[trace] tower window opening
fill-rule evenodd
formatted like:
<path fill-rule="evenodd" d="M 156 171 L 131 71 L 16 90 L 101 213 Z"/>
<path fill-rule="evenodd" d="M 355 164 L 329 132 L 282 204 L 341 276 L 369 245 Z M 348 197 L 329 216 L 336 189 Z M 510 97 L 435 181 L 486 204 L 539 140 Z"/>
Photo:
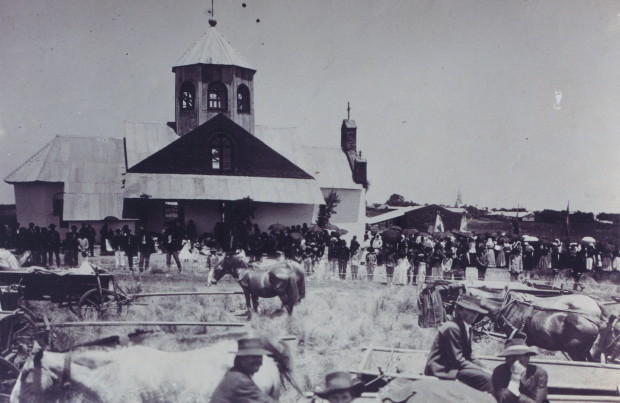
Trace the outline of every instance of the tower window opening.
<path fill-rule="evenodd" d="M 211 167 L 213 170 L 228 171 L 232 170 L 232 143 L 229 138 L 223 135 L 218 135 L 211 141 Z"/>
<path fill-rule="evenodd" d="M 184 82 L 181 87 L 179 100 L 180 104 L 180 110 L 194 110 L 195 100 L 195 90 L 194 85 L 190 82 Z"/>
<path fill-rule="evenodd" d="M 208 87 L 208 110 L 213 111 L 227 111 L 227 90 L 224 84 L 220 82 L 211 82 Z"/>
<path fill-rule="evenodd" d="M 241 113 L 250 113 L 250 91 L 246 85 L 240 84 L 237 90 L 237 111 Z"/>

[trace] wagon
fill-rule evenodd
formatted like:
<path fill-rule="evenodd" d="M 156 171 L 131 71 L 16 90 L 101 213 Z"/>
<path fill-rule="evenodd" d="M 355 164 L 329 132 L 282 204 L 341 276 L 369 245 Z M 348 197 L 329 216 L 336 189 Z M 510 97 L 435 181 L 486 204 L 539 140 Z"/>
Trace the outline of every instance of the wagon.
<path fill-rule="evenodd" d="M 35 339 L 38 334 L 38 328 L 35 322 L 34 314 L 26 308 L 18 306 L 20 287 L 16 286 L 2 286 L 0 289 L 0 306 L 3 308 L 0 311 L 0 396 L 9 392 L 16 378 L 19 373 L 19 369 L 27 358 L 33 346 Z"/>
<path fill-rule="evenodd" d="M 620 382 L 620 365 L 541 359 L 532 359 L 531 363 L 539 366 L 545 369 L 549 375 L 548 388 L 549 394 L 548 399 L 552 402 L 620 402 L 619 386 Z M 378 347 L 366 347 L 364 351 L 359 367 L 351 372 L 360 376 L 366 385 L 366 395 L 369 400 L 375 392 L 393 378 L 405 378 L 414 380 L 434 378 L 423 375 L 428 353 L 422 350 Z M 489 368 L 494 368 L 503 362 L 502 358 L 490 356 L 479 356 L 478 359 Z"/>
<path fill-rule="evenodd" d="M 102 312 L 115 305 L 119 311 L 128 298 L 127 294 L 114 279 L 113 275 L 104 270 L 91 265 L 93 272 L 89 273 L 66 271 L 59 272 L 36 268 L 5 271 L 0 271 L 0 286 L 18 285 L 23 289 L 22 298 L 28 301 L 48 301 L 76 310 L 80 317 L 85 311 L 92 310 Z"/>

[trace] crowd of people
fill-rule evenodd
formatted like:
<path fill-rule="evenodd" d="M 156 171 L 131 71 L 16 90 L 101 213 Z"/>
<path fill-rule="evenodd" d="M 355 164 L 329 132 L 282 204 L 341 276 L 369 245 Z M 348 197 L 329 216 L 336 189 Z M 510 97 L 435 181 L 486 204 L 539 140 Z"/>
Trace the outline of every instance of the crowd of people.
<path fill-rule="evenodd" d="M 30 264 L 40 266 L 61 266 L 60 255 L 64 255 L 63 264 L 68 267 L 78 267 L 85 258 L 94 256 L 95 243 L 99 241 L 101 255 L 114 255 L 116 269 L 134 269 L 134 258 L 137 258 L 139 271 L 148 271 L 151 253 L 166 253 L 166 266 L 170 268 L 173 260 L 180 273 L 186 261 L 197 261 L 200 254 L 207 255 L 207 268 L 211 268 L 226 251 L 232 251 L 250 261 L 258 261 L 265 257 L 275 257 L 280 254 L 303 265 L 308 276 L 320 271 L 325 279 L 356 280 L 374 281 L 379 270 L 389 284 L 416 285 L 420 277 L 462 280 L 467 267 L 477 267 L 479 280 L 485 280 L 487 268 L 506 268 L 514 281 L 537 270 L 557 271 L 570 268 L 576 281 L 585 272 L 593 270 L 620 270 L 620 256 L 618 249 L 604 243 L 568 243 L 557 240 L 540 242 L 537 238 L 507 236 L 503 234 L 488 234 L 475 235 L 456 233 L 431 234 L 393 230 L 390 237 L 385 236 L 385 232 L 367 231 L 361 240 L 354 234 L 348 242 L 344 239 L 345 231 L 339 229 L 329 230 L 307 224 L 288 226 L 275 224 L 263 230 L 256 224 L 247 223 L 245 230 L 237 233 L 235 237 L 225 236 L 224 225 L 216 223 L 213 233 L 198 234 L 194 222 L 190 220 L 183 228 L 171 222 L 159 233 L 147 231 L 139 224 L 135 236 L 127 225 L 113 230 L 107 223 L 100 228 L 98 241 L 96 230 L 88 223 L 82 223 L 80 228 L 73 225 L 62 240 L 54 224 L 44 227 L 30 223 L 27 228 L 18 226 L 0 226 L 0 248 L 13 249 L 19 253 L 31 251 Z M 326 257 L 326 267 L 316 268 Z"/>

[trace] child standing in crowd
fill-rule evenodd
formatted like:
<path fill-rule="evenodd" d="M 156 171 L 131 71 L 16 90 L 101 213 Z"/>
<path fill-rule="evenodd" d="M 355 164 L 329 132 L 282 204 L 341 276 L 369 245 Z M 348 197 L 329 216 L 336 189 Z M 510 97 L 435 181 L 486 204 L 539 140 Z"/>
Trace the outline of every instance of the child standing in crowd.
<path fill-rule="evenodd" d="M 373 247 L 368 247 L 366 257 L 366 272 L 367 280 L 371 282 L 373 281 L 373 277 L 374 271 L 377 265 L 377 256 L 375 252 Z"/>

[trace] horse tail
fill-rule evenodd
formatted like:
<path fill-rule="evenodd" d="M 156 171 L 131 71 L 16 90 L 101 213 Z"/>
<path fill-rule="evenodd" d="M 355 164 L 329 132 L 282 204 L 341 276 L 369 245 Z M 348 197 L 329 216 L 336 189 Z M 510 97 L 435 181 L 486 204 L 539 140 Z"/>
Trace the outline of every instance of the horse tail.
<path fill-rule="evenodd" d="M 292 306 L 298 303 L 299 299 L 299 292 L 297 284 L 297 280 L 298 280 L 297 276 L 292 270 L 289 274 L 289 280 L 288 278 L 289 286 L 289 292 L 287 297 L 289 298 L 288 302 L 290 307 L 292 308 Z"/>
<path fill-rule="evenodd" d="M 303 270 L 302 268 L 299 272 L 299 277 L 300 277 L 298 282 L 299 300 L 304 299 L 305 297 L 306 292 L 305 281 L 305 275 Z"/>

